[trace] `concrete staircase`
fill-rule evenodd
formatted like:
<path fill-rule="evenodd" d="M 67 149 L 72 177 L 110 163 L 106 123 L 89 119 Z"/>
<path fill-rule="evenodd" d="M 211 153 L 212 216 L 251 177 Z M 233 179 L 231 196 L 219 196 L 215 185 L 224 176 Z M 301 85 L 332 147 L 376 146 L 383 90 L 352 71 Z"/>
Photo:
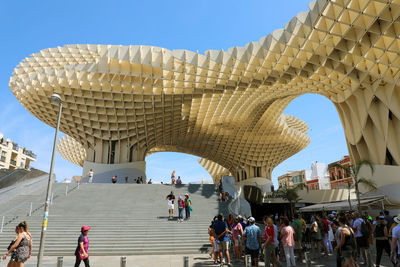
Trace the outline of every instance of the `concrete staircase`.
<path fill-rule="evenodd" d="M 82 225 L 93 226 L 89 234 L 91 255 L 113 255 L 190 254 L 205 253 L 210 246 L 208 239 L 207 229 L 213 217 L 219 213 L 226 213 L 228 203 L 220 203 L 215 192 L 215 185 L 205 185 L 192 184 L 175 187 L 169 185 L 113 184 L 84 184 L 77 188 L 75 184 L 69 184 L 69 194 L 65 196 L 66 184 L 54 184 L 54 200 L 51 206 L 46 240 L 45 255 L 63 256 L 72 255 L 77 245 L 77 240 Z M 43 212 L 43 203 L 46 194 L 41 190 L 41 194 L 31 195 L 30 200 L 24 196 L 21 200 L 17 197 L 9 202 L 9 208 L 20 203 L 27 203 L 34 200 L 33 208 L 38 210 L 30 216 L 26 216 L 29 212 L 28 205 L 24 205 L 22 210 L 17 208 L 13 210 L 4 211 L 4 207 L 0 210 L 5 216 L 7 224 L 0 235 L 0 247 L 7 247 L 9 242 L 13 239 L 15 226 L 19 221 L 27 220 L 34 240 L 33 254 L 37 255 Z M 178 210 L 175 206 L 175 220 L 168 220 L 167 202 L 165 198 L 172 189 L 177 197 L 189 192 L 193 205 L 193 210 L 191 219 L 182 223 L 176 221 Z M 14 215 L 19 217 L 10 222 Z M 36 200 L 42 198 L 42 203 Z"/>

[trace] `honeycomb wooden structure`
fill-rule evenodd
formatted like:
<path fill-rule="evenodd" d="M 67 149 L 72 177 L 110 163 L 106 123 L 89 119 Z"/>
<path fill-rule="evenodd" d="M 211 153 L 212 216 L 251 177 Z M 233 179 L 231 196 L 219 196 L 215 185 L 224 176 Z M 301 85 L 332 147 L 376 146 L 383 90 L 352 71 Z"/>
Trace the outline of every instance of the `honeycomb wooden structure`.
<path fill-rule="evenodd" d="M 74 45 L 45 49 L 27 58 L 17 66 L 9 83 L 11 90 L 24 107 L 45 123 L 55 127 L 57 106 L 50 101 L 51 94 L 57 93 L 62 97 L 64 105 L 60 130 L 77 140 L 86 150 L 88 162 L 117 163 L 143 160 L 148 152 L 157 148 L 194 154 L 215 162 L 235 174 L 238 167 L 245 169 L 245 176 L 235 177 L 240 180 L 246 177 L 270 177 L 273 168 L 285 159 L 306 147 L 309 142 L 307 125 L 299 119 L 281 113 L 294 98 L 306 93 L 316 93 L 326 96 L 335 104 L 342 122 L 352 161 L 364 158 L 372 160 L 375 164 L 398 165 L 400 161 L 400 92 L 399 88 L 400 66 L 400 0 L 318 0 L 309 4 L 310 11 L 300 13 L 285 25 L 285 29 L 279 29 L 255 42 L 248 43 L 245 47 L 233 47 L 226 51 L 208 50 L 204 55 L 186 50 L 170 50 L 150 46 Z"/>

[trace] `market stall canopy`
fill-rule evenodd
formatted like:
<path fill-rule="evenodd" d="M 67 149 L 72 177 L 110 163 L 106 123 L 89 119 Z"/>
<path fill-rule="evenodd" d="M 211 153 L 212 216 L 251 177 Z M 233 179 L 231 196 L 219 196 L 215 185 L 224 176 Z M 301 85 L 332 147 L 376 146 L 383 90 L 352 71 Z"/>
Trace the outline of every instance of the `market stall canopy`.
<path fill-rule="evenodd" d="M 307 212 L 324 211 L 322 210 L 329 211 L 345 211 L 350 210 L 349 203 L 348 201 L 336 201 L 338 202 L 333 202 L 321 203 L 308 206 L 300 209 L 301 212 Z M 382 203 L 385 207 L 387 206 L 391 206 L 393 205 L 385 196 L 381 195 L 380 196 L 366 197 L 360 199 L 360 203 L 362 207 L 373 206 L 378 206 L 379 208 L 382 207 Z M 357 200 L 351 200 L 351 204 L 353 208 L 354 209 L 357 205 Z"/>

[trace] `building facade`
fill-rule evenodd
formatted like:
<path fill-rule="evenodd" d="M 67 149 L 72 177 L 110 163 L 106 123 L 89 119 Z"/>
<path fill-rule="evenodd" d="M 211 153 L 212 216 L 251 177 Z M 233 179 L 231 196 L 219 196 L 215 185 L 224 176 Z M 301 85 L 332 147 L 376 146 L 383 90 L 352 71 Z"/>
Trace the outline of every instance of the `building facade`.
<path fill-rule="evenodd" d="M 344 169 L 336 167 L 333 166 L 336 164 L 340 164 L 346 167 L 348 167 L 351 165 L 351 161 L 349 156 L 344 156 L 341 160 L 331 163 L 328 165 L 331 188 L 333 189 L 340 188 L 347 188 L 349 183 L 353 185 L 354 182 L 350 174 L 346 173 Z"/>
<path fill-rule="evenodd" d="M 300 170 L 302 171 L 289 171 L 285 174 L 281 176 L 278 177 L 278 182 L 279 188 L 284 187 L 291 187 L 296 186 L 296 185 L 301 183 L 305 183 L 306 179 L 306 171 L 304 170 Z"/>
<path fill-rule="evenodd" d="M 319 162 L 313 162 L 311 165 L 310 176 L 306 178 L 308 179 L 306 183 L 309 190 L 326 190 L 331 189 L 327 164 Z"/>
<path fill-rule="evenodd" d="M 9 170 L 18 169 L 24 169 L 29 170 L 31 162 L 36 161 L 36 155 L 31 151 L 20 147 L 9 139 L 4 139 L 3 133 L 0 133 L 0 169 L 11 169 Z"/>

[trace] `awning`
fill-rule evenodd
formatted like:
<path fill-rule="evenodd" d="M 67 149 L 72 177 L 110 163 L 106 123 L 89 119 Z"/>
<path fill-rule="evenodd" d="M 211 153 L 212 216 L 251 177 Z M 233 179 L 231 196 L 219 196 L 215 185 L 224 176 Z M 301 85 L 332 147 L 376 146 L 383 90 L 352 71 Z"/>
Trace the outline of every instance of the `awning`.
<path fill-rule="evenodd" d="M 333 202 L 316 204 L 305 207 L 300 209 L 301 212 L 305 212 L 326 211 L 343 211 L 350 210 L 349 204 L 348 201 L 340 201 L 336 202 Z M 382 203 L 382 200 L 385 205 L 386 200 L 386 196 L 373 196 L 375 197 L 364 198 L 360 199 L 360 202 L 361 206 L 370 206 L 377 203 Z M 351 203 L 353 210 L 357 207 L 357 200 L 352 199 Z"/>

